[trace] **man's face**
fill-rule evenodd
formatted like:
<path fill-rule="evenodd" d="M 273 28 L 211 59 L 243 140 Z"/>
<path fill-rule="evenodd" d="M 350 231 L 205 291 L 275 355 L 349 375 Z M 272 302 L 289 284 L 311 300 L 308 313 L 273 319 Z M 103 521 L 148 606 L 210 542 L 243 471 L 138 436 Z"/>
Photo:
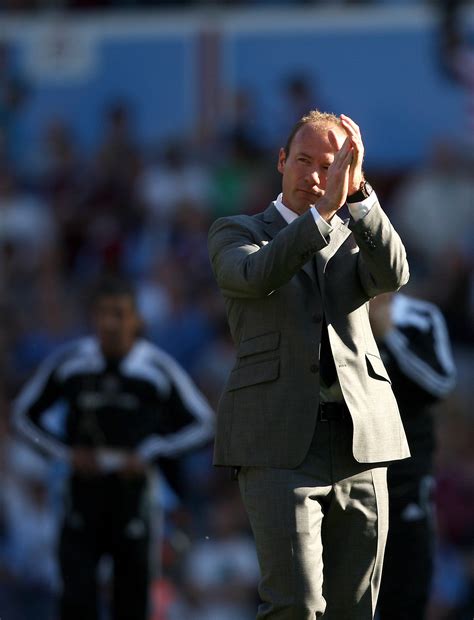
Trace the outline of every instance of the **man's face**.
<path fill-rule="evenodd" d="M 347 136 L 344 130 L 337 126 L 317 127 L 311 124 L 307 124 L 302 126 L 294 137 L 287 155 L 284 149 L 280 149 L 278 164 L 278 170 L 283 176 L 282 182 L 283 204 L 288 208 L 300 215 L 304 213 L 324 195 L 326 187 L 328 170 L 336 153 L 341 147 Z M 329 139 L 332 132 L 333 140 Z"/>
<path fill-rule="evenodd" d="M 103 352 L 106 357 L 122 357 L 129 351 L 135 340 L 141 324 L 133 299 L 127 295 L 104 295 L 96 301 L 94 309 L 94 323 L 97 335 Z"/>

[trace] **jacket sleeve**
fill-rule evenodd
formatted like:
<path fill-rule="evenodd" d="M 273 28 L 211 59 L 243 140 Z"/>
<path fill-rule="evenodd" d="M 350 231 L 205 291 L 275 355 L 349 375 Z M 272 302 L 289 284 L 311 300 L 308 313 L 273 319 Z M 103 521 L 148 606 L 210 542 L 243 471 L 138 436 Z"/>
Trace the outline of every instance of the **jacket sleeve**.
<path fill-rule="evenodd" d="M 364 217 L 356 222 L 352 221 L 349 226 L 353 233 L 360 251 L 359 256 L 359 275 L 362 286 L 369 297 L 373 297 L 384 292 L 395 291 L 408 282 L 409 278 L 409 269 L 405 249 L 401 240 L 388 218 L 377 202 Z"/>
<path fill-rule="evenodd" d="M 408 302 L 408 307 L 395 326 L 386 336 L 384 343 L 392 359 L 391 363 L 396 365 L 398 372 L 403 375 L 408 389 L 412 386 L 423 393 L 423 398 L 428 402 L 433 402 L 447 396 L 454 387 L 456 382 L 456 371 L 447 329 L 444 317 L 437 307 L 431 304 L 405 298 Z"/>
<path fill-rule="evenodd" d="M 13 403 L 13 426 L 20 435 L 39 450 L 51 456 L 62 459 L 68 459 L 69 449 L 66 443 L 45 428 L 42 423 L 43 414 L 62 399 L 62 386 L 57 377 L 56 371 L 64 356 L 64 351 L 60 350 L 45 360 L 35 374 L 25 386 Z"/>
<path fill-rule="evenodd" d="M 218 284 L 223 294 L 228 297 L 241 298 L 257 298 L 269 295 L 290 280 L 312 256 L 316 252 L 326 246 L 327 242 L 316 225 L 312 214 L 308 212 L 280 230 L 276 236 L 268 243 L 259 238 L 257 228 L 249 216 L 237 216 L 218 219 L 211 227 L 209 233 L 209 252 L 212 268 Z"/>
<path fill-rule="evenodd" d="M 204 397 L 189 376 L 174 359 L 160 351 L 160 365 L 166 372 L 170 381 L 170 389 L 166 401 L 166 415 L 157 432 L 150 435 L 139 444 L 136 451 L 144 461 L 152 461 L 159 457 L 173 458 L 181 455 L 186 452 L 203 446 L 214 437 L 214 413 Z"/>

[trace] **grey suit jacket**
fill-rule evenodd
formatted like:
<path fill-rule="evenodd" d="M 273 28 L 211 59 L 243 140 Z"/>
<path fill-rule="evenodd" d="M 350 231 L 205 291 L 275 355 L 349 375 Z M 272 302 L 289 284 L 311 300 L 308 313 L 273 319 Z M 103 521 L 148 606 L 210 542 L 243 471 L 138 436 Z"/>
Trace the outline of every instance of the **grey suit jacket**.
<path fill-rule="evenodd" d="M 318 357 L 323 310 L 326 315 L 330 342 L 343 395 L 353 421 L 353 455 L 358 462 L 376 462 L 403 459 L 410 454 L 389 377 L 382 362 L 369 324 L 368 301 L 377 294 L 397 289 L 408 281 L 409 274 L 405 251 L 401 240 L 378 203 L 359 221 L 344 222 L 336 215 L 331 222 L 333 229 L 328 239 L 322 236 L 311 213 L 307 212 L 288 225 L 272 203 L 264 212 L 253 216 L 240 215 L 222 218 L 214 222 L 209 232 L 209 253 L 214 274 L 224 297 L 231 333 L 237 349 L 237 359 L 219 402 L 214 457 L 215 465 L 294 468 L 302 462 L 308 450 L 315 430 L 319 399 L 319 374 Z M 317 266 L 317 283 L 311 258 L 315 255 Z"/>

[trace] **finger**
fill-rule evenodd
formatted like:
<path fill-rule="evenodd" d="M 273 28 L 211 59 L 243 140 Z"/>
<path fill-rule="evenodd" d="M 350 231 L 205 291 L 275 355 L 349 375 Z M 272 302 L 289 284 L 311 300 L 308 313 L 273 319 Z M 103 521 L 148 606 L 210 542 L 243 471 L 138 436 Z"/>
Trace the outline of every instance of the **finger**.
<path fill-rule="evenodd" d="M 363 153 L 364 149 L 364 147 L 360 135 L 357 135 L 348 131 L 348 136 L 354 149 Z"/>
<path fill-rule="evenodd" d="M 348 152 L 352 150 L 351 140 L 348 138 L 346 138 L 343 143 L 341 147 L 339 148 L 334 157 L 334 162 L 332 163 L 336 162 L 336 164 L 342 160 Z"/>
<path fill-rule="evenodd" d="M 344 159 L 348 153 L 352 153 L 353 147 L 352 142 L 349 136 L 344 141 L 341 147 L 336 155 L 340 159 Z"/>
<path fill-rule="evenodd" d="M 354 163 L 362 164 L 364 156 L 364 150 L 363 145 L 359 144 L 361 143 L 355 143 L 357 144 L 352 143 L 352 148 L 354 156 L 353 159 Z"/>
<path fill-rule="evenodd" d="M 360 135 L 356 135 L 352 133 L 348 135 L 354 152 L 353 164 L 362 164 L 363 159 L 364 155 L 364 146 L 362 141 Z"/>
<path fill-rule="evenodd" d="M 344 157 L 342 163 L 342 165 L 343 169 L 344 167 L 352 165 L 354 159 L 354 155 L 353 150 L 350 150 Z"/>
<path fill-rule="evenodd" d="M 343 145 L 338 153 L 337 153 L 332 165 L 331 166 L 335 173 L 343 171 L 345 172 L 348 167 L 352 165 L 353 156 L 353 152 L 349 141 L 347 145 Z"/>
<path fill-rule="evenodd" d="M 340 117 L 342 123 L 345 128 L 358 135 L 360 135 L 360 127 L 349 117 L 347 115 L 341 114 Z"/>
<path fill-rule="evenodd" d="M 364 148 L 361 135 L 359 131 L 354 129 L 352 126 L 343 123 L 343 127 L 350 139 L 355 149 L 359 150 L 359 151 L 363 152 Z"/>
<path fill-rule="evenodd" d="M 328 132 L 328 138 L 332 148 L 338 151 L 340 150 L 339 144 L 335 133 L 331 128 Z"/>

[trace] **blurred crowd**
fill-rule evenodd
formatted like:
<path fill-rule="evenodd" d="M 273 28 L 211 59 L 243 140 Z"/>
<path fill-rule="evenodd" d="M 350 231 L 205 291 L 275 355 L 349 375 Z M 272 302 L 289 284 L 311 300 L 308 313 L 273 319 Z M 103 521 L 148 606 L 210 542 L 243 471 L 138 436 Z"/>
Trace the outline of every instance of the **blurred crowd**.
<path fill-rule="evenodd" d="M 146 149 L 136 138 L 131 102 L 115 100 L 103 111 L 102 128 L 93 152 L 82 152 L 73 126 L 67 126 L 58 118 L 51 118 L 43 129 L 42 142 L 27 152 L 12 156 L 15 128 L 28 104 L 28 86 L 4 64 L 0 76 L 0 469 L 0 609 L 4 618 L 49 619 L 59 585 L 55 561 L 56 529 L 60 514 L 60 494 L 65 472 L 53 463 L 45 462 L 13 436 L 10 425 L 10 402 L 36 367 L 58 345 L 88 332 L 87 302 L 90 289 L 104 272 L 127 274 L 135 283 L 148 337 L 171 354 L 189 371 L 214 408 L 234 357 L 222 303 L 209 268 L 206 243 L 209 224 L 223 214 L 260 212 L 279 192 L 279 178 L 275 168 L 278 144 L 262 138 L 245 105 L 247 93 L 237 95 L 234 122 L 218 123 L 204 143 L 201 130 Z M 474 278 L 474 146 L 458 145 L 441 135 L 433 146 L 429 159 L 415 169 L 365 171 L 407 246 L 412 276 L 406 291 L 439 304 L 448 322 L 458 369 L 458 388 L 436 411 L 438 432 L 436 502 L 438 518 L 437 566 L 429 620 L 461 620 L 474 603 L 474 427 L 472 401 Z M 156 506 L 155 571 L 152 620 L 250 620 L 254 615 L 258 566 L 236 486 L 225 471 L 212 469 L 210 447 L 183 459 L 181 471 L 182 496 L 178 498 L 162 479 L 157 483 Z M 297 77 L 282 92 L 284 116 L 279 124 L 282 143 L 289 126 L 315 99 L 302 78 Z M 103 596 L 106 601 L 110 567 L 103 565 Z M 1 4 L 29 6 L 27 1 L 18 0 Z"/>
<path fill-rule="evenodd" d="M 142 7 L 147 8 L 160 7 L 176 9 L 191 7 L 273 7 L 279 7 L 339 5 L 419 5 L 436 3 L 438 0 L 0 0 L 0 10 L 11 11 L 28 11 L 46 9 L 65 9 L 78 10 L 101 9 L 122 9 Z"/>

